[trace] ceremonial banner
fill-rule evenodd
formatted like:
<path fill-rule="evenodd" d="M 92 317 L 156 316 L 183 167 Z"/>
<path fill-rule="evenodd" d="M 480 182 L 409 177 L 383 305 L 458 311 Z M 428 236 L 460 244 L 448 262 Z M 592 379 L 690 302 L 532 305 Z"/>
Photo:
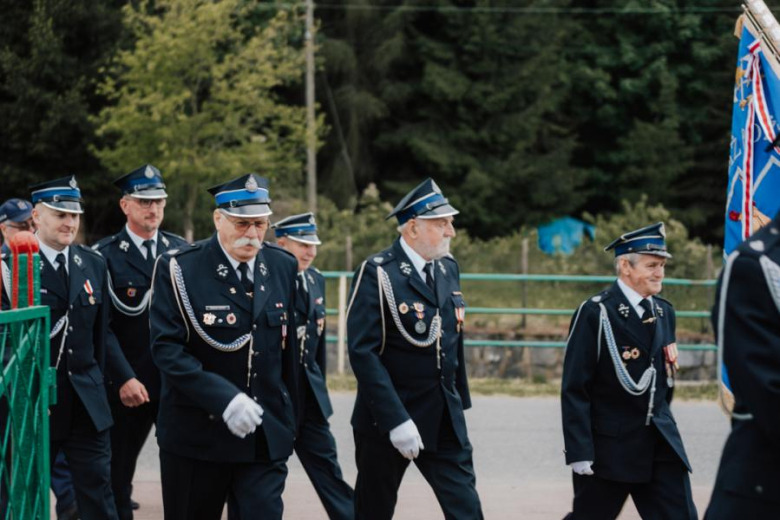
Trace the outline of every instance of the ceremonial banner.
<path fill-rule="evenodd" d="M 747 15 L 743 19 L 736 71 L 729 164 L 729 172 L 726 212 L 724 258 L 741 242 L 774 217 L 780 209 L 780 132 L 777 117 L 780 113 L 780 81 L 775 71 L 778 62 L 774 49 L 756 37 L 760 33 Z M 765 13 L 771 15 L 767 9 Z"/>

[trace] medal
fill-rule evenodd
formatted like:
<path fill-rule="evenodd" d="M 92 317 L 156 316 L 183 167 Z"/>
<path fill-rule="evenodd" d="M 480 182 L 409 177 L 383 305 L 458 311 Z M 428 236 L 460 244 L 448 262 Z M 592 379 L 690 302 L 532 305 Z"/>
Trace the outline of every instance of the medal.
<path fill-rule="evenodd" d="M 93 289 L 89 280 L 86 280 L 84 284 L 84 288 L 87 293 L 89 296 L 89 301 L 90 305 L 95 305 L 96 301 L 93 294 Z"/>
<path fill-rule="evenodd" d="M 398 309 L 401 314 L 406 314 L 409 310 L 409 308 L 407 304 L 405 303 L 401 303 L 400 305 L 399 303 Z"/>
<path fill-rule="evenodd" d="M 234 313 L 231 313 L 226 316 L 226 322 L 231 325 L 235 324 L 237 320 L 237 319 Z"/>
<path fill-rule="evenodd" d="M 630 353 L 632 359 L 638 359 L 640 356 L 640 352 L 638 348 L 634 347 L 631 351 L 631 355 Z"/>
<path fill-rule="evenodd" d="M 625 360 L 629 360 L 631 357 L 631 352 L 628 350 L 624 350 L 624 351 L 622 354 L 622 358 Z"/>
<path fill-rule="evenodd" d="M 137 292 L 138 291 L 134 288 L 128 288 L 127 291 L 127 296 L 131 298 L 135 297 Z"/>
<path fill-rule="evenodd" d="M 210 313 L 205 313 L 203 316 L 203 320 L 204 324 L 209 326 L 214 324 L 216 320 L 216 316 L 214 314 Z"/>
<path fill-rule="evenodd" d="M 426 332 L 427 327 L 424 321 L 417 321 L 415 325 L 415 330 L 418 334 L 422 334 Z"/>

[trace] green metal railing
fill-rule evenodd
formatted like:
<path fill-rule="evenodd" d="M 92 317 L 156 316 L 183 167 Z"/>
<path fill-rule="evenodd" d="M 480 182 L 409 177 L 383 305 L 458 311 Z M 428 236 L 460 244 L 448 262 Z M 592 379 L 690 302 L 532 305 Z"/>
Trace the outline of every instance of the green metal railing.
<path fill-rule="evenodd" d="M 50 316 L 49 307 L 40 306 L 39 259 L 37 254 L 18 254 L 18 262 L 9 262 L 2 290 L 7 298 L 5 309 L 11 303 L 18 303 L 18 309 L 0 311 L 0 358 L 3 362 L 0 378 L 0 473 L 0 518 L 19 520 L 48 519 L 50 515 L 49 506 L 50 463 L 49 458 L 49 424 L 48 409 L 56 390 L 52 384 L 49 345 Z M 7 286 L 9 279 L 13 280 L 11 287 Z M 13 272 L 18 265 L 18 275 Z M 15 292 L 18 297 L 11 297 Z"/>
<path fill-rule="evenodd" d="M 615 276 L 554 275 L 520 274 L 463 273 L 460 281 L 542 283 L 569 283 L 610 284 L 615 280 Z M 338 317 L 338 335 L 327 335 L 326 342 L 337 344 L 337 369 L 339 373 L 344 373 L 346 342 L 346 314 L 348 283 L 354 273 L 346 271 L 330 271 L 322 273 L 325 278 L 338 280 L 338 307 L 326 309 L 326 314 Z M 522 308 L 500 307 L 468 307 L 468 315 L 473 315 L 572 316 L 577 309 Z M 470 347 L 539 348 L 563 349 L 566 345 L 565 341 L 519 340 L 465 339 L 465 346 Z M 665 278 L 664 286 L 705 288 L 714 289 L 717 281 L 712 279 L 700 280 Z M 691 318 L 708 319 L 711 312 L 703 310 L 678 310 L 675 315 L 679 318 Z M 684 351 L 716 351 L 716 345 L 709 343 L 695 344 L 678 344 L 678 349 Z"/>

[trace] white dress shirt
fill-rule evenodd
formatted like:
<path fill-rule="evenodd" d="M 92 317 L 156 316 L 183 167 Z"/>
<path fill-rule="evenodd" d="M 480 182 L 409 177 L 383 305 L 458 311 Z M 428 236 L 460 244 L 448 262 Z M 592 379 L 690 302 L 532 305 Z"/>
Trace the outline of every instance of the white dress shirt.
<path fill-rule="evenodd" d="M 409 258 L 418 273 L 423 281 L 427 283 L 427 275 L 424 270 L 425 265 L 428 263 L 425 259 L 410 246 L 406 242 L 402 236 L 400 242 L 402 248 Z"/>
<path fill-rule="evenodd" d="M 126 230 L 131 240 L 136 246 L 141 253 L 144 258 L 148 258 L 148 254 L 146 246 L 142 245 L 145 240 L 147 240 L 137 235 L 130 230 L 129 226 L 126 225 Z M 156 230 L 154 236 L 149 239 L 153 241 L 153 249 L 152 253 L 155 259 L 157 256 L 158 246 L 158 242 L 159 234 Z"/>
<path fill-rule="evenodd" d="M 644 315 L 645 311 L 646 310 L 639 305 L 644 298 L 620 279 L 618 279 L 617 282 L 620 288 L 637 314 L 642 319 Z M 652 296 L 646 297 L 650 302 L 652 309 L 654 304 L 653 303 Z"/>

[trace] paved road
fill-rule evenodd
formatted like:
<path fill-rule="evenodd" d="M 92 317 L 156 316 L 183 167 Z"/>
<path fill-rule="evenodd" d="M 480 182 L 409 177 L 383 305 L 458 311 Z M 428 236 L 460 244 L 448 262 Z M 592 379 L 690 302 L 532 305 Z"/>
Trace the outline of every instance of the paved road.
<path fill-rule="evenodd" d="M 478 486 L 486 519 L 561 519 L 569 509 L 572 495 L 570 471 L 563 463 L 559 402 L 556 398 L 519 398 L 493 396 L 474 398 L 474 408 L 466 413 L 474 452 Z M 692 483 L 697 506 L 702 517 L 710 494 L 722 447 L 728 432 L 728 421 L 713 402 L 676 402 L 673 407 L 693 468 Z M 157 448 L 154 438 L 150 437 L 139 461 L 135 485 L 135 497 L 142 505 L 136 519 L 162 519 Z M 284 498 L 286 510 L 285 517 L 294 520 L 314 520 L 327 518 L 299 462 L 293 457 Z M 443 518 L 432 493 L 419 472 L 412 465 L 401 487 L 396 518 L 430 520 Z M 354 482 L 356 472 L 353 455 L 354 447 L 349 419 L 355 394 L 335 392 L 332 396 L 335 413 L 331 421 L 338 445 L 341 464 L 348 482 Z M 620 518 L 624 520 L 633 520 L 639 518 L 630 501 Z"/>

